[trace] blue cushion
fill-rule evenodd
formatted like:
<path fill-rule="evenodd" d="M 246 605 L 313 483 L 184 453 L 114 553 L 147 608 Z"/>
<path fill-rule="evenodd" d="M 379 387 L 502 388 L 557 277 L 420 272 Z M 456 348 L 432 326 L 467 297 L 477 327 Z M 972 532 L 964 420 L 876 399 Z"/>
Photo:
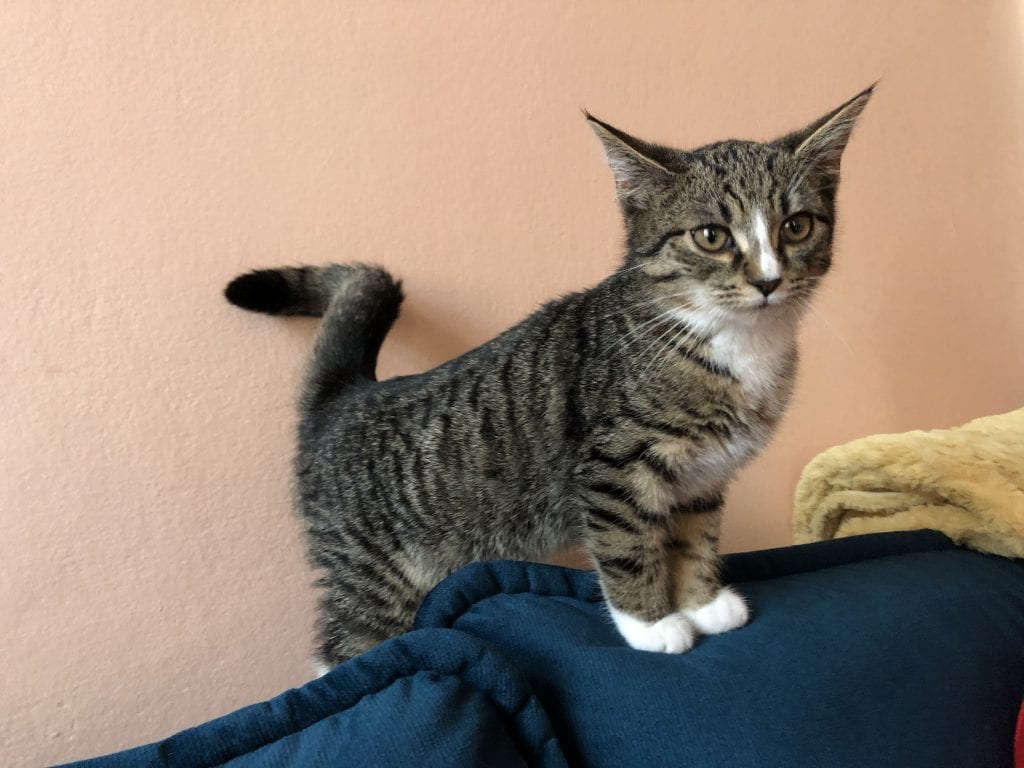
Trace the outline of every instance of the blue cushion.
<path fill-rule="evenodd" d="M 593 574 L 550 566 L 504 562 L 468 565 L 440 585 L 423 604 L 414 632 L 386 643 L 306 686 L 148 746 L 76 765 L 91 768 L 150 766 L 300 766 L 655 765 L 830 767 L 1010 766 L 1014 718 L 1024 691 L 1024 564 L 958 549 L 934 532 L 877 535 L 727 557 L 723 576 L 750 600 L 754 621 L 738 631 L 704 639 L 689 653 L 677 656 L 638 652 L 627 647 L 605 614 Z"/>
<path fill-rule="evenodd" d="M 526 564 L 484 563 L 467 566 L 437 588 L 420 611 L 419 627 L 450 627 L 498 646 L 527 677 L 550 715 L 569 763 L 591 766 L 659 765 L 740 766 L 964 766 L 1011 766 L 1014 719 L 1024 688 L 1024 567 L 1022 563 L 958 549 L 939 533 L 875 535 L 728 557 L 724 576 L 748 599 L 754 617 L 748 627 L 702 640 L 691 652 L 677 656 L 637 652 L 627 648 L 604 613 L 593 574 Z"/>

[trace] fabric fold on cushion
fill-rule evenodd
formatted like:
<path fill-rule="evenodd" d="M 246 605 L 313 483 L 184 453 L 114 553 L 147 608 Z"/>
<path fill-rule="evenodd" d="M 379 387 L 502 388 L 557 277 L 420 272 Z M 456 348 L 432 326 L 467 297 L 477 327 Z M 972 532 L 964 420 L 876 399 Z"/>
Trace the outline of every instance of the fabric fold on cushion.
<path fill-rule="evenodd" d="M 75 768 L 207 768 L 218 765 L 250 768 L 289 765 L 317 768 L 338 765 L 406 768 L 411 765 L 456 766 L 479 765 L 563 768 L 566 764 L 546 713 L 523 676 L 488 644 L 454 631 L 428 629 L 391 640 L 302 687 L 180 733 L 162 741 L 109 756 L 75 763 Z"/>
<path fill-rule="evenodd" d="M 430 592 L 419 609 L 414 625 L 416 629 L 435 627 L 451 627 L 457 619 L 473 609 L 480 602 L 492 596 L 526 594 L 537 597 L 567 598 L 584 603 L 600 605 L 603 601 L 600 589 L 593 572 L 572 569 L 560 566 L 508 561 L 481 561 L 465 565 L 442 582 Z"/>

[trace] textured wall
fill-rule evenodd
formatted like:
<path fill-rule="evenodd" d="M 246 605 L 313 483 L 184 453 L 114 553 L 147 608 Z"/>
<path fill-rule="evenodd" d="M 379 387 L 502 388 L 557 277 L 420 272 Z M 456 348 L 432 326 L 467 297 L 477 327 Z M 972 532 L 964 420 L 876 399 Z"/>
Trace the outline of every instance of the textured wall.
<path fill-rule="evenodd" d="M 726 544 L 734 549 L 787 543 L 791 492 L 801 466 L 821 448 L 870 432 L 945 425 L 1020 405 L 1024 392 L 1024 260 L 1020 255 L 1024 123 L 1020 18 L 1012 2 L 453 2 L 45 2 L 14 0 L 0 8 L 0 289 L 4 306 L 0 345 L 0 764 L 26 766 L 85 756 L 149 740 L 306 680 L 312 595 L 288 492 L 293 393 L 314 325 L 243 314 L 223 304 L 219 290 L 234 273 L 255 266 L 354 258 L 383 262 L 405 278 L 410 301 L 382 356 L 385 375 L 421 370 L 485 340 L 547 298 L 598 280 L 617 260 L 620 235 L 611 181 L 579 106 L 647 138 L 686 146 L 732 135 L 765 138 L 801 124 L 884 77 L 847 154 L 837 268 L 805 329 L 805 366 L 794 407 L 776 443 L 743 477 L 731 496 Z"/>

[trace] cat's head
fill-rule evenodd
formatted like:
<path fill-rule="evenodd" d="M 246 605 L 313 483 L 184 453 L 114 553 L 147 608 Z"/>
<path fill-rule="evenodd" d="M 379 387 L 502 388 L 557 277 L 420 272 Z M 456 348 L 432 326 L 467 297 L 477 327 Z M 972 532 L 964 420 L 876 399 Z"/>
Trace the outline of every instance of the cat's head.
<path fill-rule="evenodd" d="M 840 160 L 855 122 L 873 92 L 871 87 L 801 130 L 767 143 L 728 140 L 685 152 L 641 141 L 587 114 L 588 120 L 603 144 L 626 222 L 628 251 L 624 268 L 645 276 L 655 294 L 680 307 L 723 316 L 748 314 L 782 306 L 799 307 L 830 267 Z"/>

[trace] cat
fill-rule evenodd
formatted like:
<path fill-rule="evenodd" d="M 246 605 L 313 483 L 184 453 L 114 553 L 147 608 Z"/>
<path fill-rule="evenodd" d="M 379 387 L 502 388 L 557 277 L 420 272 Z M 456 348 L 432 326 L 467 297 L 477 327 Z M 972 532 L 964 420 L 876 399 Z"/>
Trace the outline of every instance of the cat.
<path fill-rule="evenodd" d="M 238 307 L 269 314 L 322 316 L 299 402 L 298 447 L 295 461 L 297 506 L 307 529 L 310 560 L 319 572 L 318 653 L 324 665 L 335 665 L 409 629 L 425 594 L 458 566 L 479 559 L 540 559 L 581 540 L 593 562 L 612 620 L 630 647 L 647 651 L 685 653 L 700 634 L 722 633 L 746 624 L 749 610 L 739 593 L 720 583 L 716 569 L 723 496 L 732 477 L 767 443 L 790 398 L 797 364 L 796 330 L 809 300 L 831 265 L 840 158 L 873 86 L 803 129 L 767 143 L 727 140 L 686 152 L 642 141 L 584 113 L 602 143 L 625 222 L 626 246 L 622 266 L 598 285 L 550 302 L 489 342 L 425 373 L 376 381 L 377 351 L 398 314 L 403 295 L 400 284 L 384 269 L 357 263 L 261 270 L 235 277 L 224 293 Z"/>

